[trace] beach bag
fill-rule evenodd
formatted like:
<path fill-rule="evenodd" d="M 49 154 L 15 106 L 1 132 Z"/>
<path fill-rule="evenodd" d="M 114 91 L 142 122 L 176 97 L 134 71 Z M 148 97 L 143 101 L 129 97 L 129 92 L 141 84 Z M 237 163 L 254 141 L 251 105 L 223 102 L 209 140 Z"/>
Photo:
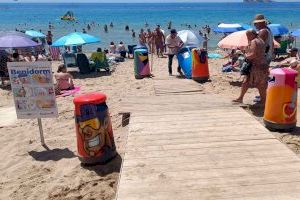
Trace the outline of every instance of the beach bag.
<path fill-rule="evenodd" d="M 251 70 L 252 65 L 250 61 L 249 63 L 249 60 L 245 60 L 241 67 L 240 71 L 241 75 L 249 75 Z"/>

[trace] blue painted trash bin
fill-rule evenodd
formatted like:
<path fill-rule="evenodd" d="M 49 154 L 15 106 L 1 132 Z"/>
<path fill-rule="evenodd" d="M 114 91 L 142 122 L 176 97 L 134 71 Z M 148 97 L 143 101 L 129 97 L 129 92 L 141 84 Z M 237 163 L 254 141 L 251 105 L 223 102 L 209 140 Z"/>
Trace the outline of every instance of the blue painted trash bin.
<path fill-rule="evenodd" d="M 195 47 L 191 47 L 187 46 L 180 49 L 177 55 L 178 62 L 180 67 L 181 67 L 184 74 L 186 78 L 191 79 L 192 77 L 192 49 L 197 48 Z"/>

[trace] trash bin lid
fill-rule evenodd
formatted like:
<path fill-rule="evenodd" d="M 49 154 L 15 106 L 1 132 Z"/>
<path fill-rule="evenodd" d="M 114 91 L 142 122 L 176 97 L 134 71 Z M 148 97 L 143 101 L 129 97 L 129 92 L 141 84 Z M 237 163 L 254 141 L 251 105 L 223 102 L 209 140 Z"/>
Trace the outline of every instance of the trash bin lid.
<path fill-rule="evenodd" d="M 276 77 L 277 76 L 293 77 L 296 77 L 298 74 L 299 73 L 295 70 L 288 68 L 275 68 L 277 69 L 272 69 L 270 72 L 270 74 Z"/>
<path fill-rule="evenodd" d="M 89 93 L 75 97 L 73 100 L 74 104 L 77 105 L 89 104 L 98 103 L 104 103 L 106 100 L 106 95 L 102 93 L 98 92 L 92 92 L 94 93 Z"/>

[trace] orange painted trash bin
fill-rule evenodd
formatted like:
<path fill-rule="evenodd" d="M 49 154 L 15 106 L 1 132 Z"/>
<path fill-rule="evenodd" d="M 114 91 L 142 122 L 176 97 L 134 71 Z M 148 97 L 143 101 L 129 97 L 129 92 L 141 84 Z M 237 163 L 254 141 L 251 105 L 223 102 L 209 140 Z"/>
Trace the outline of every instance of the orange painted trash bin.
<path fill-rule="evenodd" d="M 103 164 L 110 160 L 116 156 L 116 147 L 114 141 L 112 126 L 108 108 L 106 104 L 106 95 L 102 93 L 97 93 L 95 92 L 75 97 L 73 101 L 75 105 L 75 116 L 76 128 L 77 144 L 78 156 L 80 160 L 83 164 Z"/>
<path fill-rule="evenodd" d="M 270 79 L 268 85 L 266 102 L 264 116 L 264 122 L 267 128 L 271 130 L 291 130 L 296 127 L 297 119 L 297 84 L 295 80 L 298 74 L 295 70 L 287 68 L 279 68 L 271 70 L 270 75 Z"/>
<path fill-rule="evenodd" d="M 209 79 L 209 75 L 208 60 L 208 55 L 206 50 L 202 49 L 193 49 L 192 52 L 192 78 L 193 80 L 201 82 L 206 81 Z"/>

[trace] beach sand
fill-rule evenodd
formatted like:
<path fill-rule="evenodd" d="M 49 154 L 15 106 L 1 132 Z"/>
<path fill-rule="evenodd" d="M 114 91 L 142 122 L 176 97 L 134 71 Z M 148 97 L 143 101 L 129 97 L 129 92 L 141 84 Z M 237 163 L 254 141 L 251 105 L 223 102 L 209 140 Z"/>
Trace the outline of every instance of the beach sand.
<path fill-rule="evenodd" d="M 129 96 L 149 96 L 154 95 L 153 81 L 150 77 L 140 80 L 136 80 L 133 75 L 133 60 L 129 60 L 116 66 L 115 70 L 112 74 L 100 73 L 88 75 L 79 75 L 75 73 L 75 85 L 81 86 L 81 93 L 96 91 L 103 92 L 108 96 L 107 103 L 109 107 L 111 115 L 115 140 L 119 155 L 113 160 L 106 165 L 90 167 L 82 167 L 79 160 L 76 156 L 77 152 L 74 119 L 74 115 L 73 96 L 57 98 L 59 114 L 58 119 L 43 119 L 43 123 L 45 138 L 48 150 L 40 145 L 37 120 L 18 120 L 15 124 L 0 128 L 0 155 L 2 155 L 0 166 L 0 199 L 49 199 L 53 200 L 64 199 L 105 199 L 109 200 L 114 199 L 117 186 L 118 178 L 125 147 L 128 130 L 128 127 L 122 127 L 122 116 L 118 114 L 120 108 L 121 102 Z M 228 97 L 232 99 L 237 97 L 240 91 L 241 79 L 239 73 L 221 73 L 221 66 L 227 60 L 219 59 L 209 61 L 210 68 L 211 82 L 203 83 L 203 92 L 217 94 Z M 277 138 L 289 145 L 295 152 L 300 153 L 300 138 L 297 134 L 275 133 Z M 12 93 L 6 90 L 0 89 L 0 108 L 13 106 Z M 167 58 L 154 58 L 154 75 L 160 73 L 166 73 L 167 69 Z M 245 103 L 253 104 L 253 99 L 259 93 L 254 89 L 250 89 L 245 98 Z M 261 121 L 262 113 L 261 109 L 254 109 L 246 106 L 248 112 Z M 55 71 L 59 63 L 54 61 L 53 66 L 53 71 Z M 175 72 L 176 63 L 173 64 Z M 300 130 L 296 129 L 295 133 Z"/>

